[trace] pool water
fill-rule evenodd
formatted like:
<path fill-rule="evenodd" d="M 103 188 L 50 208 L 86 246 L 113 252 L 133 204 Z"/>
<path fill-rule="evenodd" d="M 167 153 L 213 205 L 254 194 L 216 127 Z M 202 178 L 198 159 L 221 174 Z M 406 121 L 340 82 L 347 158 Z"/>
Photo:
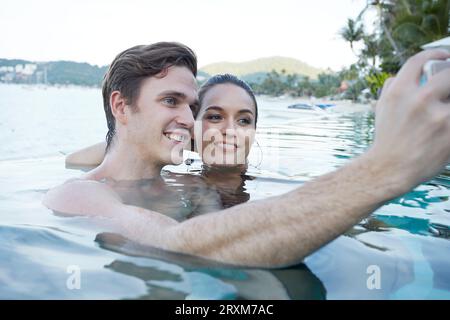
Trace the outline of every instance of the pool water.
<path fill-rule="evenodd" d="M 84 217 L 62 217 L 42 206 L 41 199 L 48 189 L 80 174 L 80 169 L 65 169 L 63 154 L 102 140 L 105 132 L 100 90 L 83 88 L 25 87 L 14 85 L 0 85 L 0 276 L 0 298 L 5 299 L 450 299 L 450 186 L 447 171 L 426 184 L 422 184 L 409 193 L 386 204 L 345 234 L 306 258 L 303 264 L 284 269 L 270 270 L 252 268 L 242 269 L 179 254 L 169 254 L 156 249 L 135 244 L 115 235 L 104 233 L 107 222 L 96 222 Z M 287 192 L 324 173 L 334 170 L 365 150 L 373 137 L 373 115 L 368 106 L 337 103 L 337 107 L 320 112 L 312 111 L 288 110 L 287 106 L 299 101 L 288 99 L 259 97 L 260 115 L 257 140 L 250 157 L 249 178 L 241 190 L 251 201 Z M 182 174 L 196 174 L 200 163 L 196 162 L 190 166 L 168 166 L 163 176 L 169 186 L 183 187 L 182 181 L 176 178 Z"/>

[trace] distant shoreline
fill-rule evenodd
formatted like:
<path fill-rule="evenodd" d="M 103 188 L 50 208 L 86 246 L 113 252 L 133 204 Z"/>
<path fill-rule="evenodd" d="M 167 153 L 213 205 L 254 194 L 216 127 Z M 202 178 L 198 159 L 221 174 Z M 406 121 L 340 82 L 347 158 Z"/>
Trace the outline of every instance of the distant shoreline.
<path fill-rule="evenodd" d="M 313 98 L 305 96 L 296 97 L 292 96 L 283 95 L 279 96 L 273 96 L 262 94 L 256 94 L 256 97 L 268 100 L 274 99 L 280 101 L 284 100 L 288 100 L 294 103 L 307 103 L 311 104 L 318 103 L 329 103 L 334 104 L 338 103 L 341 105 L 351 106 L 353 107 L 358 106 L 362 106 L 363 109 L 366 106 L 370 106 L 373 111 L 377 100 L 372 100 L 366 103 L 362 103 L 354 102 L 350 100 L 346 99 L 338 99 L 332 100 L 328 97 L 318 98 Z M 101 90 L 101 86 L 90 86 L 71 84 L 37 84 L 15 83 L 6 83 L 0 82 L 0 86 L 12 86 L 21 87 L 29 89 L 78 89 Z"/>

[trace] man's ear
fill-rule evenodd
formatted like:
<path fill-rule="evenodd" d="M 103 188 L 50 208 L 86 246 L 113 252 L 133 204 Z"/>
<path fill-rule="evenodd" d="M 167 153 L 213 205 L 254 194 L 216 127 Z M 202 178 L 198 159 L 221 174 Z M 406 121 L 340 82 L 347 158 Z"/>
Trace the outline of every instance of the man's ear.
<path fill-rule="evenodd" d="M 127 103 L 125 98 L 123 97 L 119 91 L 113 91 L 110 97 L 110 101 L 111 111 L 117 121 L 124 125 L 128 123 L 127 122 L 128 118 L 127 117 L 125 108 L 127 107 Z"/>

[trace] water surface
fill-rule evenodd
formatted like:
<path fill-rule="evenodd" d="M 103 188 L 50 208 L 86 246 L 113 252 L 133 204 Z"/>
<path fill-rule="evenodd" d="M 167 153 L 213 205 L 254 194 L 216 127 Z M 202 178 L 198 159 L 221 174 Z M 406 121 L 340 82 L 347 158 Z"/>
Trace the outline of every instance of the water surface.
<path fill-rule="evenodd" d="M 102 140 L 106 132 L 100 90 L 81 88 L 27 87 L 15 85 L 0 85 L 0 270 L 0 298 L 7 299 L 237 299 L 450 299 L 450 191 L 448 181 L 444 175 L 385 205 L 347 233 L 308 257 L 303 264 L 286 269 L 272 270 L 235 268 L 182 255 L 168 254 L 152 248 L 137 245 L 107 234 L 98 235 L 106 229 L 101 224 L 84 217 L 69 218 L 56 215 L 41 205 L 41 199 L 48 189 L 80 174 L 80 170 L 64 168 L 64 154 Z M 250 157 L 249 178 L 240 190 L 251 201 L 287 192 L 313 178 L 337 168 L 365 150 L 373 137 L 373 117 L 368 106 L 348 106 L 343 104 L 325 112 L 302 112 L 286 109 L 294 100 L 259 97 L 260 115 L 257 140 Z M 183 181 L 176 177 L 189 171 L 195 174 L 200 165 L 196 161 L 192 166 L 166 167 L 165 179 L 168 186 L 183 190 Z M 74 267 L 81 271 L 81 289 L 68 289 L 67 282 Z M 369 280 L 374 265 L 381 273 L 379 288 L 373 288 Z"/>

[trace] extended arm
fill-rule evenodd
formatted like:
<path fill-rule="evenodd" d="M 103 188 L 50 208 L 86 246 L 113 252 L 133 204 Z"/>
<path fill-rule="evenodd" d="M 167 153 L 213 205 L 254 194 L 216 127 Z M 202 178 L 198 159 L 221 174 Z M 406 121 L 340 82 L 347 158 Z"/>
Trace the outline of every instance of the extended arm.
<path fill-rule="evenodd" d="M 265 267 L 284 266 L 296 263 L 317 249 L 339 236 L 379 207 L 385 202 L 407 190 L 402 189 L 402 181 L 396 181 L 402 176 L 383 168 L 383 164 L 377 162 L 369 153 L 336 171 L 318 178 L 287 194 L 236 206 L 223 211 L 197 217 L 176 225 L 168 229 L 165 247 L 170 250 L 179 251 L 230 263 Z"/>
<path fill-rule="evenodd" d="M 369 152 L 338 170 L 307 183 L 295 190 L 283 195 L 239 205 L 225 210 L 196 217 L 180 223 L 164 215 L 134 206 L 124 205 L 113 191 L 107 185 L 93 181 L 73 181 L 51 190 L 46 196 L 44 204 L 54 210 L 67 213 L 106 217 L 112 221 L 115 229 L 123 235 L 134 241 L 172 251 L 186 253 L 227 263 L 250 266 L 269 267 L 285 266 L 296 263 L 312 252 L 346 231 L 388 200 L 402 193 L 396 174 L 383 168 L 383 164 L 373 157 Z"/>

